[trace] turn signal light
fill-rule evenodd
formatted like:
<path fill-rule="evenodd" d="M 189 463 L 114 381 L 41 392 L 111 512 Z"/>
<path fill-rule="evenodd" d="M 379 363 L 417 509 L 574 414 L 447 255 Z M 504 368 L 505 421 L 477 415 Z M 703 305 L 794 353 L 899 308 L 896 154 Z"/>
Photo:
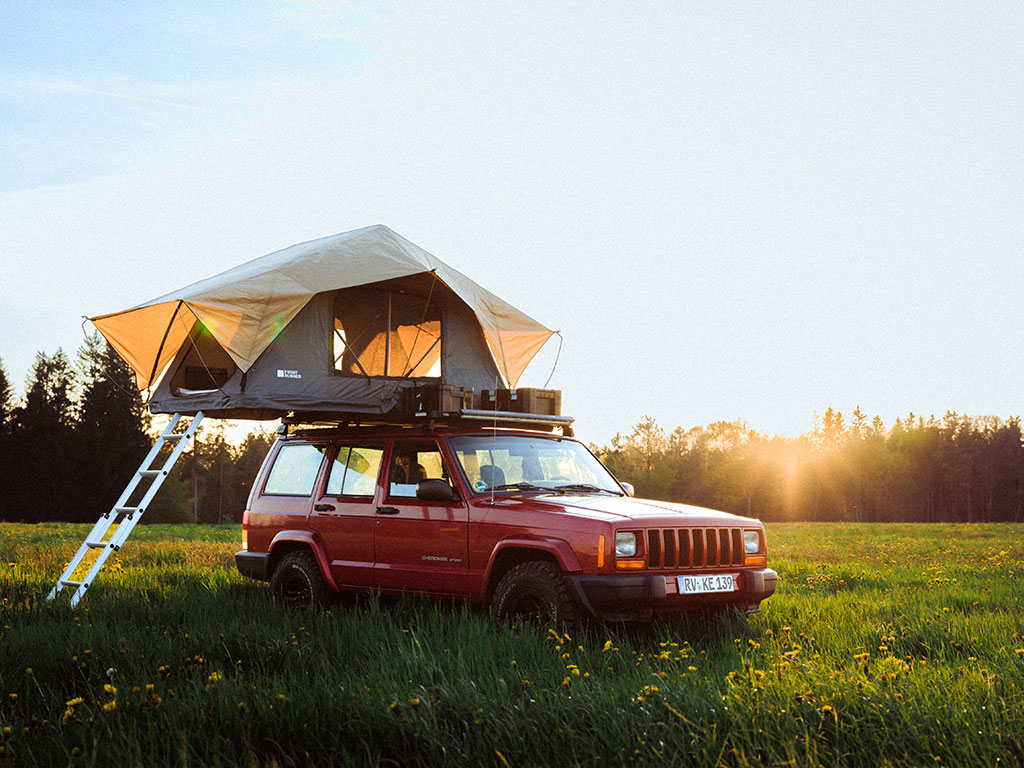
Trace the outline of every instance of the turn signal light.
<path fill-rule="evenodd" d="M 747 566 L 766 566 L 766 556 L 762 555 L 754 555 L 756 556 L 747 555 L 744 559 L 744 564 Z"/>
<path fill-rule="evenodd" d="M 600 534 L 599 539 L 597 558 L 597 568 L 604 568 L 605 558 L 605 536 Z"/>
<path fill-rule="evenodd" d="M 623 560 L 621 559 L 616 561 L 616 567 L 623 569 L 640 569 L 644 568 L 646 564 L 643 559 L 629 559 Z"/>

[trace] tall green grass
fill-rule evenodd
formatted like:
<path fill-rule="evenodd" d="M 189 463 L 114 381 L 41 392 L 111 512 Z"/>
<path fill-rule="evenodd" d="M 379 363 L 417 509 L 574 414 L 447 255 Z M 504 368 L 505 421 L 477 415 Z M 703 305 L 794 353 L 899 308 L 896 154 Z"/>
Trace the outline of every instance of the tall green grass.
<path fill-rule="evenodd" d="M 459 604 L 368 599 L 301 616 L 286 615 L 269 603 L 264 586 L 241 579 L 232 566 L 239 533 L 236 527 L 140 527 L 76 612 L 41 601 L 86 532 L 88 526 L 0 524 L 0 765 L 595 765 L 992 766 L 1024 763 L 1024 627 L 1022 623 L 1023 526 L 898 526 L 784 524 L 768 526 L 772 565 L 781 573 L 779 592 L 757 617 L 696 617 L 650 628 L 594 628 L 576 637 L 494 625 L 486 614 Z"/>

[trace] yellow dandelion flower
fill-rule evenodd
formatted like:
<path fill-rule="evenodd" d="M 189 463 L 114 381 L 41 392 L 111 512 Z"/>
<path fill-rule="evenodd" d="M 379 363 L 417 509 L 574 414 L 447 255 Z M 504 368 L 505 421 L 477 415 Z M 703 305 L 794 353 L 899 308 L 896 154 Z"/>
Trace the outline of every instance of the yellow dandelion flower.
<path fill-rule="evenodd" d="M 418 697 L 414 697 L 409 700 L 410 707 L 417 708 L 421 705 L 421 701 Z"/>
<path fill-rule="evenodd" d="M 145 687 L 146 691 L 152 693 L 155 689 L 155 685 L 153 684 L 147 684 Z"/>
<path fill-rule="evenodd" d="M 397 700 L 393 700 L 389 707 L 389 711 L 393 713 L 397 712 L 399 708 L 399 704 Z"/>
<path fill-rule="evenodd" d="M 612 642 L 613 641 L 610 640 L 606 641 L 603 647 L 602 652 L 606 653 L 610 651 L 612 647 Z M 1020 650 L 1024 651 L 1024 649 Z"/>
<path fill-rule="evenodd" d="M 697 667 L 693 666 L 688 666 L 688 671 L 692 672 L 696 672 L 697 671 Z"/>
<path fill-rule="evenodd" d="M 112 695 L 116 695 L 117 691 L 116 687 L 110 684 L 104 684 L 104 690 L 107 694 Z"/>
<path fill-rule="evenodd" d="M 70 708 L 76 707 L 84 702 L 84 697 L 74 697 L 66 702 L 66 706 Z"/>
<path fill-rule="evenodd" d="M 571 670 L 571 675 L 574 677 L 579 677 L 581 673 L 579 669 L 575 668 Z"/>
<path fill-rule="evenodd" d="M 107 712 L 116 710 L 117 705 L 116 700 L 112 700 L 103 705 L 103 710 Z"/>
<path fill-rule="evenodd" d="M 291 699 L 282 693 L 278 695 L 278 700 L 284 703 L 289 703 Z"/>
<path fill-rule="evenodd" d="M 15 701 L 19 698 L 17 693 L 11 693 L 10 692 L 9 697 L 11 701 Z"/>

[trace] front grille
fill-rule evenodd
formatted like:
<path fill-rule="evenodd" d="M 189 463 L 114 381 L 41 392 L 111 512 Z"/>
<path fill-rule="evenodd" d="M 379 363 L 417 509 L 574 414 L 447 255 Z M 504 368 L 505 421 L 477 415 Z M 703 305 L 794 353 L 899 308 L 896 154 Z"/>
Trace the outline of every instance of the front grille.
<path fill-rule="evenodd" d="M 744 554 L 742 528 L 671 528 L 667 529 L 648 529 L 646 533 L 647 543 L 647 567 L 653 569 L 715 568 L 743 565 Z"/>

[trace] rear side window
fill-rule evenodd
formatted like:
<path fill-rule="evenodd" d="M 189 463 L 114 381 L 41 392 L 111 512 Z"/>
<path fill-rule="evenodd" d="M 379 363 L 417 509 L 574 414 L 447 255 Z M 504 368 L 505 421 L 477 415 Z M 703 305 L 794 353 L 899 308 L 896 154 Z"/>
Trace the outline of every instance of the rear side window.
<path fill-rule="evenodd" d="M 263 491 L 264 495 L 310 496 L 326 449 L 322 446 L 303 444 L 283 446 L 278 453 L 269 474 Z"/>
<path fill-rule="evenodd" d="M 341 445 L 332 465 L 326 493 L 332 496 L 353 496 L 370 498 L 374 495 L 383 453 L 382 447 L 366 447 Z"/>

